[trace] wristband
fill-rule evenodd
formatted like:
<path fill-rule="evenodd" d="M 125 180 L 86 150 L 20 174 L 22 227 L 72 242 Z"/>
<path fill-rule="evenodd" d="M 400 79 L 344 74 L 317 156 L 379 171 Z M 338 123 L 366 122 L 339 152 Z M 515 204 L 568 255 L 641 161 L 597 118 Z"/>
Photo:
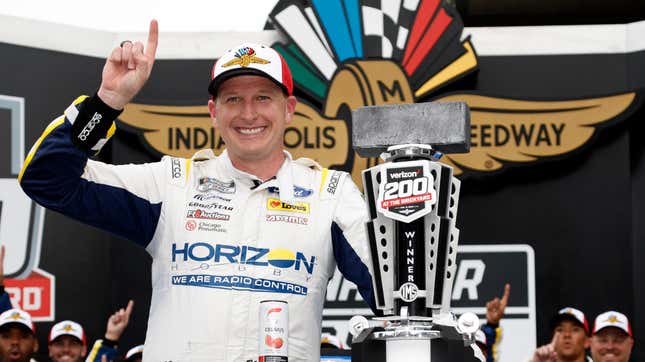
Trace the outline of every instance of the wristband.
<path fill-rule="evenodd" d="M 82 102 L 78 113 L 74 120 L 68 119 L 72 123 L 71 134 L 72 141 L 76 147 L 87 152 L 93 151 L 95 153 L 99 151 L 107 141 L 112 134 L 108 134 L 114 123 L 113 121 L 122 113 L 122 110 L 116 110 L 105 104 L 96 94 Z"/>

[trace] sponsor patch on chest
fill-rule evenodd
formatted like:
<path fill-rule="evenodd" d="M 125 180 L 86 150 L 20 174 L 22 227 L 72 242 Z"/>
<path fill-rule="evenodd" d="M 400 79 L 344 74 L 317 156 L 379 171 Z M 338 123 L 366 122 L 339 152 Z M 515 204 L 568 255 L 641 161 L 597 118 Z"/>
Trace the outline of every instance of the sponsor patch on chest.
<path fill-rule="evenodd" d="M 267 199 L 267 209 L 274 211 L 284 211 L 289 212 L 309 214 L 310 212 L 310 204 L 305 202 L 295 202 L 291 204 L 285 203 L 278 199 L 272 198 Z"/>

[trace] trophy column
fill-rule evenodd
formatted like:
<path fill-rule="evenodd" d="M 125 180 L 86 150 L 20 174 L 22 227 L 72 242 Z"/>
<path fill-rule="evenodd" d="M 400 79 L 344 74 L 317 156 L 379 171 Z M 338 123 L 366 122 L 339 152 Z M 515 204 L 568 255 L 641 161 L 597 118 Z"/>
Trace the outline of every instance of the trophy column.
<path fill-rule="evenodd" d="M 480 325 L 475 314 L 465 314 L 458 320 L 450 311 L 453 281 L 456 269 L 456 254 L 459 236 L 456 221 L 460 181 L 453 176 L 452 168 L 436 161 L 446 152 L 469 152 L 470 123 L 468 108 L 464 102 L 451 103 L 430 103 L 366 107 L 353 111 L 353 146 L 361 156 L 373 157 L 379 155 L 386 162 L 363 171 L 363 184 L 370 220 L 366 225 L 372 261 L 371 268 L 376 304 L 384 317 L 374 319 L 386 321 L 384 328 L 366 328 L 356 337 L 352 346 L 352 361 L 483 361 L 483 356 L 474 343 L 474 333 Z"/>

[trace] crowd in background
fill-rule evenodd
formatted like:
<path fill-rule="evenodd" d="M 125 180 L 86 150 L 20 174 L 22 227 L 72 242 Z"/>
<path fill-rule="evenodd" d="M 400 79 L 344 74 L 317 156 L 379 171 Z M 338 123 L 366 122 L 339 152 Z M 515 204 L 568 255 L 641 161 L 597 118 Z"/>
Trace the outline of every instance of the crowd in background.
<path fill-rule="evenodd" d="M 634 340 L 629 320 L 624 314 L 616 311 L 608 311 L 597 316 L 591 329 L 584 313 L 576 308 L 567 307 L 558 311 L 551 320 L 552 342 L 536 348 L 530 362 L 628 362 L 634 345 Z M 108 318 L 104 338 L 96 340 L 89 351 L 85 332 L 81 324 L 70 320 L 60 321 L 53 326 L 48 335 L 48 354 L 52 362 L 110 362 L 117 359 L 119 340 L 129 322 L 134 303 L 131 299 L 126 307 L 116 311 Z M 4 270 L 3 266 L 5 250 L 3 245 L 0 250 L 0 362 L 36 362 L 31 358 L 38 350 L 39 346 L 31 316 L 28 312 L 12 307 L 9 295 L 4 289 Z M 502 336 L 500 322 L 504 315 L 510 294 L 510 285 L 506 284 L 502 298 L 496 298 L 486 303 L 486 321 L 475 335 L 475 341 L 488 362 L 496 361 L 500 352 L 499 346 Z M 324 332 L 321 337 L 321 350 L 346 348 L 336 336 Z M 143 344 L 131 349 L 119 359 L 128 362 L 141 362 L 143 354 Z"/>
<path fill-rule="evenodd" d="M 591 329 L 584 313 L 576 308 L 567 307 L 558 311 L 551 320 L 552 341 L 536 349 L 530 362 L 628 362 L 634 345 L 634 340 L 629 320 L 626 315 L 616 311 L 607 311 L 597 316 Z M 129 322 L 134 303 L 131 299 L 127 306 L 116 311 L 108 318 L 104 338 L 96 340 L 89 351 L 85 332 L 81 324 L 70 320 L 60 321 L 53 326 L 48 335 L 48 353 L 52 362 L 111 362 L 116 359 L 118 352 L 118 342 Z M 0 362 L 37 362 L 31 358 L 38 350 L 39 346 L 31 316 L 28 312 L 12 307 L 10 296 L 4 289 L 4 266 L 5 247 L 0 246 Z M 506 283 L 502 298 L 496 298 L 486 303 L 486 321 L 475 335 L 475 341 L 488 362 L 496 361 L 500 352 L 499 346 L 502 336 L 500 322 L 504 315 L 510 294 L 510 285 Z M 346 349 L 338 337 L 324 332 L 321 337 L 321 347 L 323 358 L 325 349 Z M 143 344 L 129 350 L 121 359 L 127 362 L 142 362 Z"/>

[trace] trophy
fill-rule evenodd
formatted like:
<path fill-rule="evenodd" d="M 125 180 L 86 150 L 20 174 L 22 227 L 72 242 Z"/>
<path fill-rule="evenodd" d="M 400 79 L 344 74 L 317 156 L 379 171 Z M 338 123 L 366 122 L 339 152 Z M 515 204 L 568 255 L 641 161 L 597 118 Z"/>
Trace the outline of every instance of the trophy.
<path fill-rule="evenodd" d="M 364 316 L 350 319 L 350 328 L 355 335 L 352 345 L 352 361 L 416 362 L 421 361 L 451 362 L 458 361 L 484 361 L 484 357 L 475 343 L 474 335 L 479 327 L 479 319 L 474 313 L 466 313 L 457 319 L 450 309 L 459 233 L 456 222 L 460 185 L 450 166 L 437 162 L 444 153 L 464 153 L 469 151 L 470 121 L 468 106 L 462 102 L 374 106 L 365 107 L 352 111 L 352 135 L 354 149 L 363 157 L 379 156 L 386 162 L 363 171 L 362 178 L 370 220 L 366 224 L 372 263 L 371 268 L 376 307 L 383 316 L 374 318 L 371 329 Z"/>

